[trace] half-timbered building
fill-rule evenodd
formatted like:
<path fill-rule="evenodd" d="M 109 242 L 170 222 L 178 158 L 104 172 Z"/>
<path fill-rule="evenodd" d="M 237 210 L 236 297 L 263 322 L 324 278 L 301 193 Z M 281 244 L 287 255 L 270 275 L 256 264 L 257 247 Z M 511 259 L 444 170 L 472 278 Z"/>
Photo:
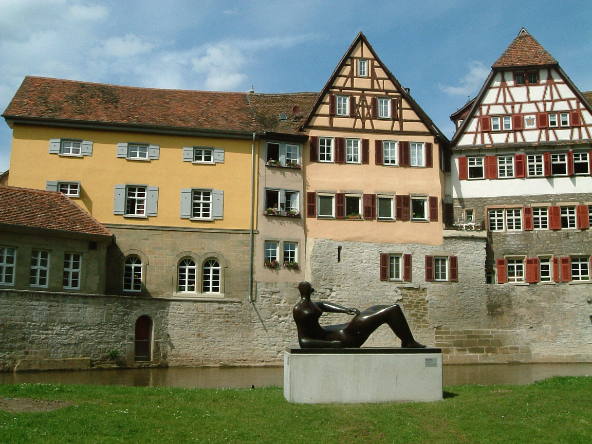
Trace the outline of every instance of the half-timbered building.
<path fill-rule="evenodd" d="M 483 227 L 489 231 L 489 247 L 486 267 L 490 282 L 527 284 L 590 282 L 592 245 L 589 229 L 592 215 L 592 115 L 589 103 L 556 61 L 524 28 L 496 62 L 477 97 L 451 116 L 457 125 L 457 131 L 452 141 L 453 165 L 450 188 L 454 204 L 454 217 L 456 224 L 462 227 Z"/>

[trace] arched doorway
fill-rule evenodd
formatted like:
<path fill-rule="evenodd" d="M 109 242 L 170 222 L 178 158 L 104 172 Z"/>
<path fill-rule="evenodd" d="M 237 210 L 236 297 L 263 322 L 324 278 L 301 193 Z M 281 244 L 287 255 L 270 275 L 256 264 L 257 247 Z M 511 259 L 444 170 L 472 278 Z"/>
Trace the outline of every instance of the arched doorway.
<path fill-rule="evenodd" d="M 137 319 L 135 327 L 135 361 L 150 361 L 151 359 L 152 328 L 152 320 L 148 315 L 143 315 Z"/>

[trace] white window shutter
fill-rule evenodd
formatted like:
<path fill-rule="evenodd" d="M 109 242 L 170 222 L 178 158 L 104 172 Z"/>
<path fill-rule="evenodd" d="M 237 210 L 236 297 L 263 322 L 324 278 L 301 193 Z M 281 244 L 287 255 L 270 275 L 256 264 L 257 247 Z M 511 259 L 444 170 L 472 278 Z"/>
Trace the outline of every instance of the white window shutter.
<path fill-rule="evenodd" d="M 49 154 L 59 154 L 60 151 L 61 139 L 50 139 L 49 142 Z"/>
<path fill-rule="evenodd" d="M 115 215 L 123 215 L 125 211 L 125 185 L 115 185 L 114 190 L 114 211 L 113 211 Z"/>
<path fill-rule="evenodd" d="M 213 153 L 213 158 L 215 163 L 224 163 L 225 157 L 224 149 L 220 148 L 214 148 Z"/>
<path fill-rule="evenodd" d="M 286 159 L 286 146 L 285 144 L 281 144 L 279 150 L 279 161 L 281 165 L 285 165 Z"/>
<path fill-rule="evenodd" d="M 47 181 L 46 184 L 46 190 L 49 191 L 58 191 L 58 182 L 56 181 Z"/>
<path fill-rule="evenodd" d="M 118 143 L 117 146 L 117 154 L 116 154 L 118 158 L 127 158 L 127 152 L 128 144 L 126 143 Z"/>
<path fill-rule="evenodd" d="M 158 208 L 158 195 L 159 189 L 155 186 L 148 186 L 147 191 L 147 216 L 157 216 Z"/>
<path fill-rule="evenodd" d="M 193 162 L 194 155 L 193 157 L 194 150 L 193 147 L 183 147 L 183 161 L 186 162 Z"/>
<path fill-rule="evenodd" d="M 92 156 L 93 144 L 93 142 L 91 141 L 82 141 L 81 146 L 81 152 L 83 156 Z"/>
<path fill-rule="evenodd" d="M 284 190 L 281 190 L 279 193 L 279 209 L 281 210 L 285 210 L 286 208 L 286 195 Z"/>
<path fill-rule="evenodd" d="M 182 189 L 180 197 L 180 217 L 183 219 L 189 219 L 191 216 L 191 205 L 192 189 Z"/>
<path fill-rule="evenodd" d="M 155 160 L 159 159 L 159 155 L 160 149 L 159 145 L 149 145 L 149 159 L 154 160 Z"/>
<path fill-rule="evenodd" d="M 224 190 L 212 190 L 213 206 L 213 219 L 223 219 L 224 199 Z"/>

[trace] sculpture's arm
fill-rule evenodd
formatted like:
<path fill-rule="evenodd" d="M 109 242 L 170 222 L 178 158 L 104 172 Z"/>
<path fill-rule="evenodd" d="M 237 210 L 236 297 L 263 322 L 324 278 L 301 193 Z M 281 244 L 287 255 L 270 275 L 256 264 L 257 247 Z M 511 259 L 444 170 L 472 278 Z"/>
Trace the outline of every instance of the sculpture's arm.
<path fill-rule="evenodd" d="M 355 308 L 348 308 L 335 303 L 327 302 L 317 302 L 317 306 L 324 312 L 340 313 L 344 313 L 354 315 L 360 314 L 359 310 Z"/>

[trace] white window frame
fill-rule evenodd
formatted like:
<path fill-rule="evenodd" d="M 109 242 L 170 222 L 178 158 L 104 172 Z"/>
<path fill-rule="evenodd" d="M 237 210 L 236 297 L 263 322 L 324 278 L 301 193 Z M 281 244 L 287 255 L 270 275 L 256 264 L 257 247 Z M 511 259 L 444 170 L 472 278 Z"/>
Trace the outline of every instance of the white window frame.
<path fill-rule="evenodd" d="M 559 113 L 559 121 L 560 127 L 569 127 L 570 125 L 569 113 L 565 112 L 561 112 L 563 113 Z"/>
<path fill-rule="evenodd" d="M 506 220 L 506 227 L 507 231 L 522 231 L 522 208 L 508 208 L 505 210 Z"/>
<path fill-rule="evenodd" d="M 72 139 L 60 139 L 60 148 L 59 155 L 63 156 L 82 157 L 82 140 Z"/>
<path fill-rule="evenodd" d="M 554 128 L 559 126 L 558 121 L 559 123 L 558 114 L 556 113 L 549 113 L 548 115 L 549 127 Z"/>
<path fill-rule="evenodd" d="M 390 140 L 382 141 L 383 157 L 383 164 L 386 165 L 392 165 L 390 166 L 398 165 L 398 142 Z"/>
<path fill-rule="evenodd" d="M 201 164 L 215 164 L 214 157 L 214 149 L 207 147 L 193 147 L 193 158 L 192 163 Z M 209 157 L 209 160 L 206 158 Z"/>
<path fill-rule="evenodd" d="M 67 197 L 80 197 L 80 184 L 77 182 L 67 182 L 58 182 L 57 186 L 57 190 Z"/>
<path fill-rule="evenodd" d="M 17 251 L 16 247 L 6 246 L 0 246 L 0 285 L 10 286 L 14 285 L 15 279 L 17 256 Z M 10 282 L 7 278 L 7 276 L 11 276 Z M 7 270 L 11 270 L 10 274 Z"/>
<path fill-rule="evenodd" d="M 484 158 L 482 157 L 468 157 L 467 163 L 468 165 L 468 180 L 475 179 L 482 179 L 485 177 Z M 472 170 L 479 170 L 480 168 L 481 174 L 478 176 L 472 176 L 471 174 Z"/>
<path fill-rule="evenodd" d="M 544 176 L 544 156 L 541 154 L 527 154 L 527 173 L 528 177 L 540 177 Z"/>
<path fill-rule="evenodd" d="M 449 280 L 449 258 L 442 256 L 433 256 L 433 265 L 434 281 L 444 282 Z"/>
<path fill-rule="evenodd" d="M 319 148 L 319 157 L 318 155 L 319 162 L 324 162 L 329 163 L 334 162 L 334 155 L 335 139 L 331 137 L 319 137 L 319 142 L 318 140 L 319 145 L 318 150 Z"/>
<path fill-rule="evenodd" d="M 81 285 L 81 281 L 82 257 L 82 253 L 65 253 L 64 256 L 63 281 L 63 288 L 70 290 L 79 290 Z M 74 267 L 76 262 L 78 262 L 78 268 Z M 77 281 L 77 286 L 72 284 Z M 79 261 L 76 261 L 76 256 Z"/>
<path fill-rule="evenodd" d="M 560 213 L 561 229 L 575 229 L 577 225 L 576 222 L 576 206 L 560 206 Z M 564 220 L 567 222 L 566 226 L 564 226 Z"/>
<path fill-rule="evenodd" d="M 350 163 L 359 164 L 361 163 L 361 140 L 353 138 L 348 138 L 345 140 L 346 148 L 346 153 L 345 159 L 346 163 Z"/>
<path fill-rule="evenodd" d="M 294 264 L 298 264 L 298 242 L 290 241 L 282 241 L 282 261 L 285 265 L 287 263 Z"/>
<path fill-rule="evenodd" d="M 556 154 L 551 154 L 551 174 L 554 176 L 567 176 L 568 172 L 567 154 L 565 153 L 554 153 Z M 563 165 L 564 167 L 565 172 L 563 173 L 557 173 L 553 170 L 555 165 Z"/>
<path fill-rule="evenodd" d="M 358 77 L 368 77 L 368 59 L 361 58 L 359 59 L 358 60 Z"/>
<path fill-rule="evenodd" d="M 334 194 L 324 193 L 317 193 L 317 217 L 320 218 L 334 218 L 335 216 L 335 196 Z M 320 208 L 321 210 L 320 202 L 321 198 L 329 198 L 331 199 L 331 203 L 332 211 L 330 215 L 326 214 L 320 214 Z"/>
<path fill-rule="evenodd" d="M 415 167 L 425 167 L 425 144 L 422 142 L 409 142 L 410 158 L 410 166 Z"/>
<path fill-rule="evenodd" d="M 124 292 L 131 292 L 136 293 L 141 292 L 144 278 L 143 267 L 143 262 L 141 257 L 135 254 L 130 254 L 124 258 L 124 263 L 123 282 L 122 287 Z"/>
<path fill-rule="evenodd" d="M 196 293 L 197 285 L 197 267 L 196 263 L 194 259 L 190 257 L 184 257 L 178 262 L 177 267 L 177 293 Z"/>
<path fill-rule="evenodd" d="M 571 281 L 590 281 L 590 256 L 571 256 Z"/>
<path fill-rule="evenodd" d="M 264 263 L 270 263 L 274 261 L 279 264 L 279 246 L 280 242 L 276 240 L 264 240 Z"/>
<path fill-rule="evenodd" d="M 500 131 L 501 129 L 501 118 L 498 116 L 492 116 L 491 119 L 491 130 L 494 131 Z"/>
<path fill-rule="evenodd" d="M 424 196 L 411 196 L 410 199 L 410 211 L 411 221 L 427 221 L 429 217 L 428 197 Z M 423 218 L 419 217 L 414 217 L 413 204 L 414 201 L 423 201 L 424 216 Z"/>
<path fill-rule="evenodd" d="M 503 116 L 502 121 L 502 125 L 503 131 L 511 131 L 512 129 L 512 120 L 511 116 Z"/>
<path fill-rule="evenodd" d="M 589 175 L 590 173 L 589 168 L 589 153 L 587 152 L 575 152 L 573 154 L 574 170 L 574 174 L 577 175 Z M 576 165 L 579 164 L 585 165 L 587 171 L 583 172 L 577 172 Z"/>
<path fill-rule="evenodd" d="M 216 258 L 212 257 L 205 260 L 202 266 L 202 292 L 206 294 L 220 294 L 222 287 L 222 269 L 219 260 Z"/>
<path fill-rule="evenodd" d="M 532 207 L 533 221 L 533 226 L 534 230 L 548 230 L 549 224 L 548 207 Z"/>
<path fill-rule="evenodd" d="M 377 220 L 395 220 L 395 219 L 394 196 L 390 195 L 382 195 L 378 194 L 376 198 L 377 199 L 376 206 L 377 216 Z M 380 201 L 381 199 L 390 201 L 390 216 L 381 216 L 380 211 Z"/>
<path fill-rule="evenodd" d="M 389 254 L 388 276 L 390 281 L 403 281 L 403 254 Z"/>
<path fill-rule="evenodd" d="M 29 284 L 31 287 L 44 288 L 48 288 L 49 279 L 50 255 L 49 251 L 33 249 L 31 253 L 30 277 Z"/>
<path fill-rule="evenodd" d="M 488 225 L 489 231 L 493 231 L 498 232 L 505 231 L 505 214 L 504 209 L 488 209 Z M 501 228 L 499 227 L 501 223 Z"/>
<path fill-rule="evenodd" d="M 511 178 L 515 177 L 515 173 L 514 156 L 502 155 L 497 157 L 498 174 L 498 178 Z"/>
<path fill-rule="evenodd" d="M 344 117 L 349 116 L 349 111 L 350 97 L 345 95 L 336 95 L 335 98 L 336 107 L 335 108 L 335 115 Z"/>
<path fill-rule="evenodd" d="M 552 282 L 552 262 L 550 256 L 539 256 L 539 278 L 540 282 Z"/>
<path fill-rule="evenodd" d="M 473 224 L 475 222 L 475 218 L 474 209 L 464 209 L 463 214 L 464 212 L 464 216 L 463 216 L 465 223 Z"/>
<path fill-rule="evenodd" d="M 191 190 L 191 213 L 190 220 L 213 220 L 213 189 L 198 189 L 196 188 Z M 207 192 L 209 200 L 204 198 L 204 197 Z"/>
<path fill-rule="evenodd" d="M 127 185 L 125 188 L 125 211 L 124 216 L 139 217 L 147 217 L 147 199 L 148 187 L 144 185 Z M 135 202 L 134 208 L 134 212 L 129 212 L 131 200 Z"/>
<path fill-rule="evenodd" d="M 513 283 L 521 283 L 525 282 L 525 261 L 524 257 L 506 257 L 507 265 L 507 276 L 508 282 Z"/>
<path fill-rule="evenodd" d="M 391 103 L 391 98 L 380 97 L 377 99 L 378 117 L 379 118 L 385 119 L 389 119 L 392 117 L 391 114 L 392 110 Z"/>
<path fill-rule="evenodd" d="M 265 189 L 266 195 L 265 208 L 266 210 L 271 209 L 276 210 L 278 215 L 285 215 L 286 213 L 295 214 L 300 214 L 300 192 L 295 190 L 279 189 Z M 267 201 L 267 196 L 268 192 L 277 193 L 277 207 L 270 207 Z M 294 200 L 290 199 L 292 195 L 296 196 Z"/>
<path fill-rule="evenodd" d="M 292 164 L 296 165 L 300 165 L 301 163 L 300 150 L 300 145 L 292 144 L 286 144 L 285 147 L 286 152 L 285 157 L 285 165 Z M 293 155 L 292 151 L 295 151 L 295 157 L 293 157 Z M 281 151 L 281 146 L 280 149 Z"/>
<path fill-rule="evenodd" d="M 524 128 L 527 129 L 536 129 L 537 127 L 536 115 L 525 115 L 523 118 L 524 124 Z M 528 123 L 530 120 L 531 124 Z"/>
<path fill-rule="evenodd" d="M 149 145 L 140 143 L 128 143 L 127 146 L 126 158 L 129 160 L 135 160 L 146 161 L 150 160 L 149 151 Z"/>

